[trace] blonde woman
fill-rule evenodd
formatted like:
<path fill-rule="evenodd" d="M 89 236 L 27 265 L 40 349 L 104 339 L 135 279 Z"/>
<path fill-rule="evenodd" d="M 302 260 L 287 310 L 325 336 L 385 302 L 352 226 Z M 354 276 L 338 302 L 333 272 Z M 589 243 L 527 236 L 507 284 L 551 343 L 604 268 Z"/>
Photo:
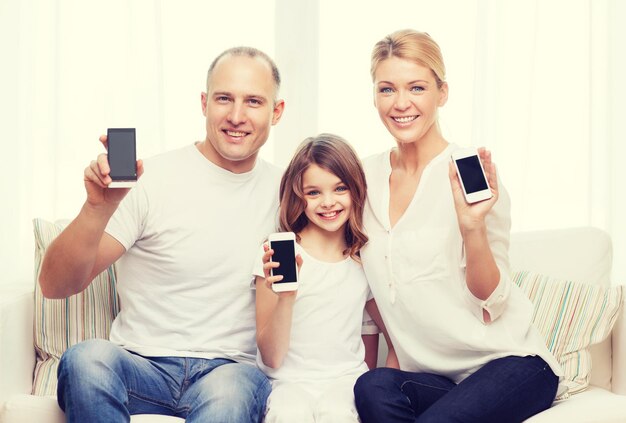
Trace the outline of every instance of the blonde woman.
<path fill-rule="evenodd" d="M 471 204 L 466 203 L 450 157 L 460 147 L 444 139 L 438 124 L 438 111 L 447 101 L 449 88 L 445 78 L 445 68 L 439 46 L 428 34 L 412 30 L 393 32 L 376 44 L 372 53 L 371 72 L 374 85 L 374 101 L 381 120 L 395 141 L 394 148 L 364 160 L 368 189 L 368 199 L 364 212 L 364 226 L 369 239 L 361 255 L 367 278 L 395 350 L 387 368 L 375 369 L 361 376 L 355 386 L 356 405 L 363 423 L 380 422 L 520 422 L 550 407 L 556 395 L 561 369 L 539 334 L 531 325 L 532 305 L 509 279 L 508 249 L 510 225 L 510 207 L 508 195 L 499 182 L 490 152 L 480 148 L 479 153 L 493 195 L 491 199 Z"/>

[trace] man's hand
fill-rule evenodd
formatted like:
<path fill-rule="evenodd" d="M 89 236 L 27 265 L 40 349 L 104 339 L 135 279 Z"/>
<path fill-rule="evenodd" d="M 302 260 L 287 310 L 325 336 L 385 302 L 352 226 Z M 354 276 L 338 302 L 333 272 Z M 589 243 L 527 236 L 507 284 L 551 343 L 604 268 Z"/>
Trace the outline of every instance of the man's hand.
<path fill-rule="evenodd" d="M 119 188 L 109 189 L 108 186 L 112 181 L 110 175 L 110 169 L 107 154 L 103 152 L 84 170 L 84 182 L 87 193 L 87 204 L 94 207 L 110 206 L 116 208 L 131 188 Z M 143 164 L 142 160 L 137 160 L 137 171 L 138 179 L 143 173 Z M 107 149 L 107 135 L 102 135 L 99 139 Z"/>

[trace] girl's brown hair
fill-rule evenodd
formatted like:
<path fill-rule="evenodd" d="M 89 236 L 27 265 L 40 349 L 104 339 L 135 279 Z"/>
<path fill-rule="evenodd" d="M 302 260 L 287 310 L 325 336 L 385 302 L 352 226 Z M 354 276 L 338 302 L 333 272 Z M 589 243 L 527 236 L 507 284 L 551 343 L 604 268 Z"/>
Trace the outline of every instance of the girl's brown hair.
<path fill-rule="evenodd" d="M 280 186 L 280 231 L 291 231 L 297 234 L 303 230 L 309 222 L 304 212 L 307 204 L 302 187 L 303 174 L 311 165 L 315 164 L 337 176 L 348 188 L 352 201 L 351 213 L 345 226 L 345 240 L 348 247 L 344 254 L 348 254 L 358 262 L 360 249 L 367 243 L 368 239 L 362 230 L 363 214 L 367 190 L 365 177 L 360 160 L 351 146 L 342 138 L 336 135 L 326 133 L 313 137 L 309 137 L 301 143 L 283 175 Z"/>

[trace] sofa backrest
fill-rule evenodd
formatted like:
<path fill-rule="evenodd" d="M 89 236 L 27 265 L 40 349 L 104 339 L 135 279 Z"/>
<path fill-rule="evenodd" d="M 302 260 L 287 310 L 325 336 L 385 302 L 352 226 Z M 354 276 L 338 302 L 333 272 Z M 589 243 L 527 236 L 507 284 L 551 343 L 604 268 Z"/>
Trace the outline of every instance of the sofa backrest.
<path fill-rule="evenodd" d="M 612 262 L 612 247 L 610 237 L 600 229 L 589 227 L 574 228 L 512 233 L 509 254 L 512 270 L 530 270 L 556 278 L 606 286 L 610 286 L 610 281 Z"/>
<path fill-rule="evenodd" d="M 610 236 L 600 229 L 589 227 L 522 232 L 512 234 L 509 253 L 512 270 L 530 270 L 558 279 L 605 286 L 611 286 L 612 252 L 612 246 Z M 590 384 L 610 390 L 612 369 L 611 358 L 611 336 L 604 341 L 590 348 L 592 359 L 592 368 Z"/>

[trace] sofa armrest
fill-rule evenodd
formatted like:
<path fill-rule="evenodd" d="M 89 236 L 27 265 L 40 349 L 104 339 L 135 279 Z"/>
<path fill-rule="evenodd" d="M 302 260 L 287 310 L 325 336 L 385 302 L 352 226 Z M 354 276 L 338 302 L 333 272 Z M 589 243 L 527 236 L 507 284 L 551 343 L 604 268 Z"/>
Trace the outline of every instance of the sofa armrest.
<path fill-rule="evenodd" d="M 612 332 L 612 386 L 612 391 L 622 395 L 626 395 L 626 318 L 625 305 L 623 304 L 619 315 Z"/>
<path fill-rule="evenodd" d="M 32 389 L 33 375 L 35 364 L 35 354 L 33 338 L 33 317 L 34 295 L 30 281 L 18 284 L 12 285 L 0 285 L 0 405 L 4 403 L 9 397 L 15 394 L 30 394 Z"/>

